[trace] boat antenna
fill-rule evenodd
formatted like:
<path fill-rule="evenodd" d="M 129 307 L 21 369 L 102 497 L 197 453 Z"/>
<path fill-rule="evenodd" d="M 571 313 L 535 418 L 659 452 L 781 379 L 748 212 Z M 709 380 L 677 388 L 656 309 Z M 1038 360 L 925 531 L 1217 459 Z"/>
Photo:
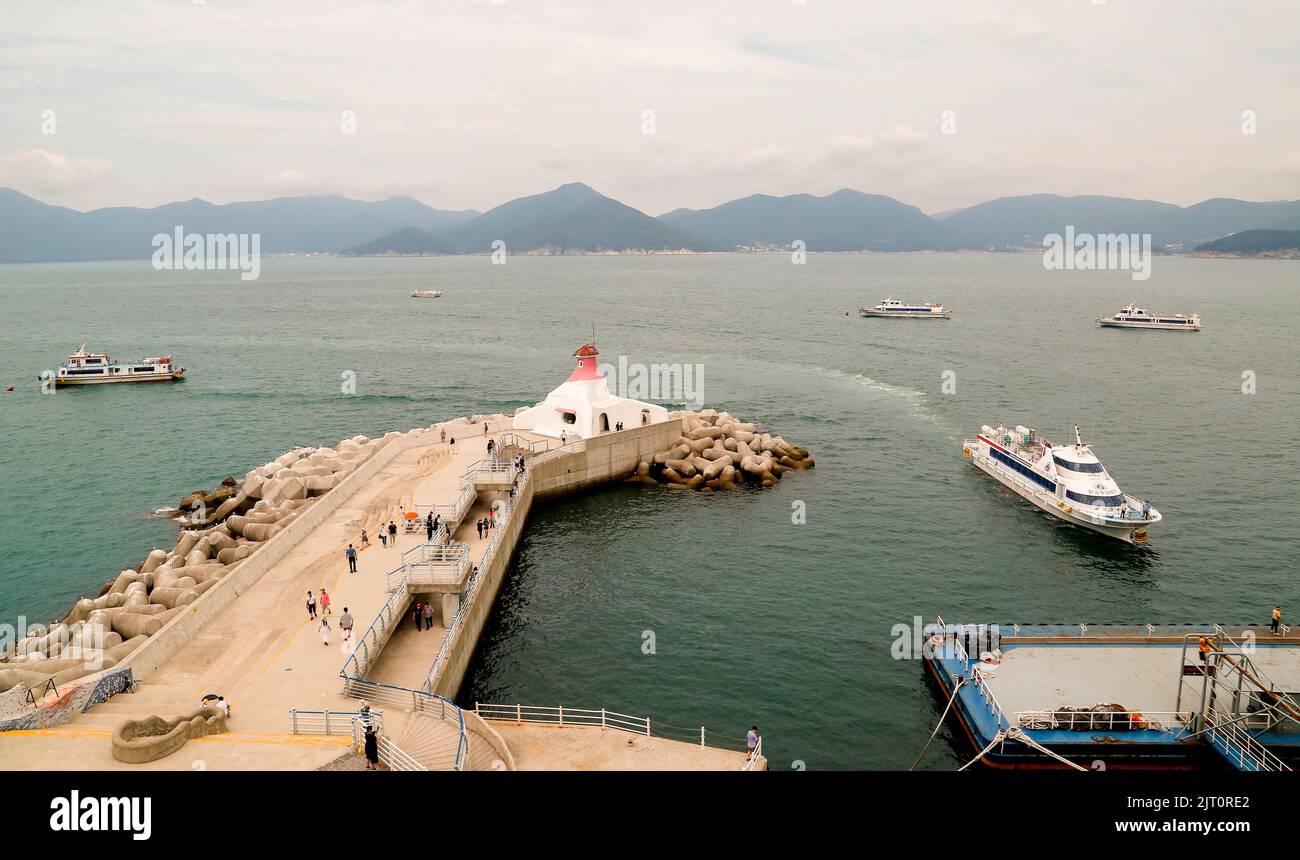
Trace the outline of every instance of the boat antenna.
<path fill-rule="evenodd" d="M 1074 425 L 1074 429 L 1076 437 L 1076 446 L 1083 446 L 1079 430 L 1078 425 Z"/>

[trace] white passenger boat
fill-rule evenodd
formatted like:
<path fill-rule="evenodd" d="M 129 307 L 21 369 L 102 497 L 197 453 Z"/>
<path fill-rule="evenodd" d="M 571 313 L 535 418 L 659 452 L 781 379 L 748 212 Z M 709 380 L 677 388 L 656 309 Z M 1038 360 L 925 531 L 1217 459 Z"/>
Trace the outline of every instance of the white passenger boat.
<path fill-rule="evenodd" d="M 925 319 L 945 319 L 951 317 L 951 312 L 945 309 L 942 304 L 930 303 L 919 305 L 908 305 L 895 297 L 891 296 L 874 307 L 864 307 L 859 311 L 862 317 L 916 318 Z"/>
<path fill-rule="evenodd" d="M 144 382 L 177 381 L 184 379 L 185 369 L 174 366 L 171 356 L 166 356 L 127 361 L 115 361 L 105 354 L 88 353 L 84 342 L 77 352 L 68 356 L 55 375 L 54 380 L 56 386 L 88 385 L 122 382 Z"/>
<path fill-rule="evenodd" d="M 964 441 L 964 453 L 976 466 L 1040 508 L 1068 522 L 1129 543 L 1146 543 L 1147 527 L 1163 519 L 1161 513 L 1146 502 L 1123 492 L 1088 446 L 1082 442 L 1076 426 L 1074 443 L 1055 445 L 1031 428 L 1018 426 L 1013 429 L 984 425 L 976 439 Z"/>
<path fill-rule="evenodd" d="M 1202 328 L 1199 316 L 1195 313 L 1187 315 L 1180 314 L 1166 315 L 1156 314 L 1130 303 L 1112 316 L 1099 316 L 1096 321 L 1100 326 L 1107 327 L 1185 331 L 1198 331 Z"/>
<path fill-rule="evenodd" d="M 411 297 L 440 298 L 443 294 L 439 291 L 435 290 L 412 290 L 410 294 Z"/>

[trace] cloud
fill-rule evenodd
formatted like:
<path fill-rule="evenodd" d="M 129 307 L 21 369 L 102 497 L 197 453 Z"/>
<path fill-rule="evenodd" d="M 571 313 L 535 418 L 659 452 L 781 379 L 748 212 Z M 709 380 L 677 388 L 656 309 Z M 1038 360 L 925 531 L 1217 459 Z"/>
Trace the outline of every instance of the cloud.
<path fill-rule="evenodd" d="M 0 184 L 18 187 L 37 193 L 56 194 L 82 190 L 100 183 L 107 179 L 112 171 L 112 163 L 106 159 L 94 157 L 71 157 L 43 149 L 31 149 L 0 156 Z"/>

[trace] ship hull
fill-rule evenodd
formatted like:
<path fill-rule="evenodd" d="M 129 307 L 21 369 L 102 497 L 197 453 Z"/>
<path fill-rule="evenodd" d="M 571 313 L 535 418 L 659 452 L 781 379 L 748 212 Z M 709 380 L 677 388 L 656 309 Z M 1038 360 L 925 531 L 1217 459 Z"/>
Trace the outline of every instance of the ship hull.
<path fill-rule="evenodd" d="M 946 311 L 939 313 L 915 313 L 884 311 L 879 311 L 867 309 L 862 309 L 859 314 L 864 318 L 869 317 L 904 319 L 949 319 L 952 312 Z"/>
<path fill-rule="evenodd" d="M 1147 330 L 1195 332 L 1200 331 L 1200 325 L 1155 323 L 1145 323 L 1099 319 L 1098 324 L 1102 327 Z"/>
<path fill-rule="evenodd" d="M 162 374 L 152 375 L 141 374 L 130 376 L 108 377 L 91 379 L 83 378 L 79 379 L 59 378 L 55 380 L 56 387 L 68 387 L 122 383 L 145 382 L 177 382 L 185 380 L 183 374 Z"/>
<path fill-rule="evenodd" d="M 979 456 L 978 451 L 972 451 L 971 458 L 974 465 L 1004 486 L 1042 510 L 1066 522 L 1105 536 L 1130 544 L 1141 544 L 1146 542 L 1147 536 L 1145 525 L 1117 526 L 1097 523 L 1071 510 L 1067 511 L 1058 498 L 1042 493 L 1027 492 L 1008 475 L 996 466 L 992 460 Z"/>

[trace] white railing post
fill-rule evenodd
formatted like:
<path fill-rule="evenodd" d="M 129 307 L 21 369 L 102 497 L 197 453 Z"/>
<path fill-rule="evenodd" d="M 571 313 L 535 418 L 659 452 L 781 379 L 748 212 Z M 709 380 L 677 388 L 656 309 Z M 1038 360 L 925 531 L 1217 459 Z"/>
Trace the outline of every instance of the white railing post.
<path fill-rule="evenodd" d="M 564 725 L 564 721 L 563 706 L 559 706 L 558 710 L 559 718 L 559 724 L 561 727 Z"/>
<path fill-rule="evenodd" d="M 700 738 L 700 743 L 701 747 L 705 747 L 705 727 L 701 725 Z"/>
<path fill-rule="evenodd" d="M 324 711 L 324 720 L 325 734 L 328 735 L 331 733 L 330 728 L 330 712 L 327 707 Z"/>
<path fill-rule="evenodd" d="M 606 729 L 606 709 L 602 707 L 601 712 L 601 727 Z"/>
<path fill-rule="evenodd" d="M 297 709 L 291 709 L 291 733 L 295 735 L 298 734 L 297 719 Z"/>
<path fill-rule="evenodd" d="M 518 725 L 522 725 L 522 710 L 521 705 L 517 703 L 516 708 L 516 720 Z"/>

